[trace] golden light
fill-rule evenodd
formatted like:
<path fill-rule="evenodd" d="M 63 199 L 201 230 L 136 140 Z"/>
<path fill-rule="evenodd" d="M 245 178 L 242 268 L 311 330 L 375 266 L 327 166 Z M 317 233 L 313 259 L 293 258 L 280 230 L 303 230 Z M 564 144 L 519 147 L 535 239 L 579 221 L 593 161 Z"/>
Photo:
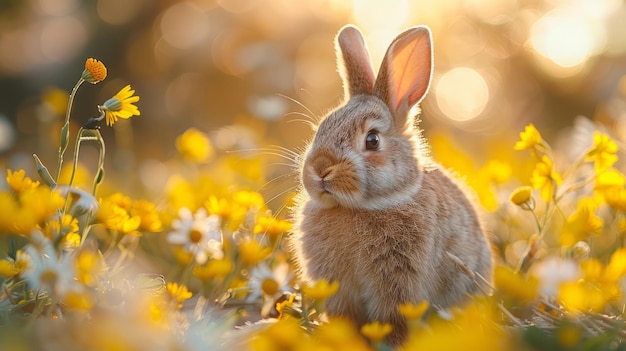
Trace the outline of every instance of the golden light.
<path fill-rule="evenodd" d="M 180 2 L 169 7 L 163 14 L 160 25 L 163 38 L 168 44 L 175 48 L 182 49 L 188 49 L 197 44 L 201 43 L 207 36 L 209 29 L 210 23 L 204 11 L 195 4 L 188 2 Z"/>
<path fill-rule="evenodd" d="M 439 108 L 447 117 L 455 121 L 468 121 L 478 116 L 485 108 L 489 99 L 490 93 L 487 83 L 481 74 L 473 69 L 465 67 L 458 67 L 447 72 L 437 81 L 435 89 L 436 101 Z"/>
<path fill-rule="evenodd" d="M 535 22 L 531 29 L 530 42 L 536 53 L 553 63 L 557 67 L 543 66 L 552 76 L 571 76 L 581 71 L 584 64 L 594 53 L 604 48 L 605 42 L 605 32 L 598 26 L 594 20 L 578 11 L 568 10 L 553 10 L 545 15 Z"/>

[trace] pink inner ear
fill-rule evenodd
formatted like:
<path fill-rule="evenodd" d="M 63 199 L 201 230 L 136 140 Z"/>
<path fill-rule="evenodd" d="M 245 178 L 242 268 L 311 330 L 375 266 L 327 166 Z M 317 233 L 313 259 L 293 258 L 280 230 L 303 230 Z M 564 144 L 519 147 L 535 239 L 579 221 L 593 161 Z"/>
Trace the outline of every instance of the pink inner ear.
<path fill-rule="evenodd" d="M 408 42 L 397 42 L 393 50 L 390 65 L 388 82 L 390 89 L 392 105 L 397 112 L 401 108 L 409 108 L 419 102 L 424 96 L 429 86 L 431 76 L 432 64 L 432 57 L 429 34 L 421 31 Z"/>

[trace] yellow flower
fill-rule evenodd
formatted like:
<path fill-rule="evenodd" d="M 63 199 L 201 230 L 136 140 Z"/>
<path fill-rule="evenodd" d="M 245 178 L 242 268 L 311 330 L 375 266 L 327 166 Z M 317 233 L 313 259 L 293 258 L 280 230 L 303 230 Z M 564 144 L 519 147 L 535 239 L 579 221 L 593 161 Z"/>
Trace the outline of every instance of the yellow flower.
<path fill-rule="evenodd" d="M 522 150 L 533 149 L 542 143 L 542 139 L 541 135 L 534 125 L 531 123 L 525 127 L 524 131 L 520 133 L 520 140 L 515 143 L 514 148 L 516 150 Z"/>
<path fill-rule="evenodd" d="M 292 227 L 292 223 L 287 221 L 282 220 L 274 217 L 269 216 L 265 216 L 257 219 L 256 223 L 253 230 L 254 234 L 266 234 L 273 237 L 276 237 L 282 234 L 290 231 Z"/>
<path fill-rule="evenodd" d="M 256 192 L 248 191 L 238 191 L 233 194 L 233 202 L 234 202 L 247 208 L 260 209 L 265 205 L 265 201 L 263 197 L 260 193 Z"/>
<path fill-rule="evenodd" d="M 214 155 L 214 151 L 209 139 L 204 133 L 195 128 L 190 128 L 177 138 L 175 143 L 178 151 L 186 160 L 199 163 L 205 161 Z"/>
<path fill-rule="evenodd" d="M 398 309 L 402 315 L 406 318 L 410 320 L 417 320 L 421 318 L 428 309 L 429 305 L 428 301 L 424 300 L 418 304 L 408 303 L 402 304 L 398 306 Z"/>
<path fill-rule="evenodd" d="M 82 79 L 90 83 L 95 84 L 105 79 L 107 75 L 107 69 L 105 65 L 100 61 L 92 58 L 88 58 L 85 63 L 85 68 L 82 74 Z"/>
<path fill-rule="evenodd" d="M 360 329 L 362 334 L 370 340 L 374 342 L 379 342 L 383 340 L 388 334 L 392 332 L 393 328 L 391 324 L 387 323 L 382 323 L 378 321 L 373 322 L 365 324 Z"/>
<path fill-rule="evenodd" d="M 6 259 L 2 260 L 0 260 L 0 276 L 7 278 L 13 277 L 19 273 L 19 270 L 15 267 L 14 263 Z"/>
<path fill-rule="evenodd" d="M 558 298 L 563 305 L 569 310 L 574 311 L 589 311 L 589 310 L 598 312 L 602 311 L 606 303 L 605 293 L 597 287 L 583 280 L 577 282 L 563 283 L 559 289 Z"/>
<path fill-rule="evenodd" d="M 481 170 L 481 171 L 489 182 L 497 184 L 503 184 L 507 182 L 511 178 L 512 172 L 511 166 L 507 163 L 497 160 L 489 160 L 485 166 Z"/>
<path fill-rule="evenodd" d="M 617 161 L 618 157 L 616 154 L 618 147 L 616 143 L 607 135 L 596 131 L 594 134 L 594 144 L 589 151 L 587 151 L 585 159 L 588 161 L 593 161 L 596 172 L 601 172 L 609 168 Z"/>
<path fill-rule="evenodd" d="M 317 328 L 313 336 L 316 343 L 314 350 L 342 350 L 361 351 L 372 350 L 359 333 L 353 322 L 344 317 L 330 317 L 327 323 L 324 323 Z"/>
<path fill-rule="evenodd" d="M 532 188 L 529 186 L 522 186 L 514 190 L 510 196 L 510 200 L 512 203 L 525 209 L 532 209 Z M 527 208 L 523 207 L 527 206 Z"/>
<path fill-rule="evenodd" d="M 64 90 L 58 88 L 50 87 L 45 89 L 41 96 L 42 100 L 49 109 L 56 115 L 63 115 L 66 113 L 69 97 L 68 93 Z"/>
<path fill-rule="evenodd" d="M 116 95 L 108 100 L 103 104 L 102 109 L 106 115 L 106 125 L 112 126 L 120 118 L 127 119 L 133 116 L 139 116 L 140 112 L 137 107 L 133 104 L 140 100 L 140 96 L 133 95 L 136 91 L 131 89 L 130 85 L 127 85 L 119 91 Z"/>
<path fill-rule="evenodd" d="M 43 227 L 42 231 L 47 237 L 51 239 L 55 239 L 59 234 L 67 235 L 68 234 L 77 234 L 79 230 L 78 220 L 70 215 L 68 214 L 64 214 L 60 222 L 57 218 L 47 221 Z"/>
<path fill-rule="evenodd" d="M 603 196 L 605 201 L 608 205 L 614 209 L 624 212 L 626 212 L 626 188 L 618 188 L 616 189 L 608 190 L 604 192 Z"/>
<path fill-rule="evenodd" d="M 90 311 L 94 307 L 95 303 L 93 296 L 89 292 L 85 291 L 69 291 L 64 298 L 64 305 L 69 308 L 81 311 Z"/>
<path fill-rule="evenodd" d="M 180 309 L 183 305 L 184 301 L 192 297 L 192 293 L 188 291 L 187 287 L 183 284 L 179 285 L 174 282 L 168 282 L 166 286 L 169 295 L 176 303 L 176 307 Z"/>
<path fill-rule="evenodd" d="M 619 280 L 626 276 L 626 248 L 622 247 L 614 252 L 611 256 L 609 263 L 606 268 L 604 272 L 604 279 L 608 281 L 612 281 L 614 282 Z"/>
<path fill-rule="evenodd" d="M 593 199 L 587 198 L 579 200 L 577 208 L 571 215 L 567 217 L 566 222 L 563 227 L 559 239 L 559 245 L 570 247 L 574 245 L 579 241 L 584 240 L 589 236 L 598 232 L 603 227 L 603 219 L 595 215 L 595 211 L 597 210 L 597 205 Z"/>
<path fill-rule="evenodd" d="M 562 181 L 561 177 L 553 168 L 553 164 L 549 157 L 548 158 L 545 154 L 540 161 L 536 165 L 531 178 L 531 181 L 533 188 L 540 190 L 540 196 L 544 201 L 549 202 L 553 198 L 556 187 L 560 185 Z"/>
<path fill-rule="evenodd" d="M 136 216 L 140 218 L 140 229 L 150 232 L 158 232 L 162 231 L 162 222 L 157 211 L 155 204 L 145 200 L 138 200 L 133 202 L 129 211 L 132 216 Z"/>
<path fill-rule="evenodd" d="M 496 289 L 506 297 L 513 300 L 521 302 L 531 302 L 536 298 L 539 287 L 539 280 L 533 276 L 525 278 L 508 267 L 501 265 L 496 265 L 494 272 L 494 282 Z"/>
<path fill-rule="evenodd" d="M 218 279 L 226 277 L 234 268 L 233 263 L 230 259 L 225 258 L 223 259 L 216 259 L 208 261 L 205 265 L 199 266 L 195 266 L 192 272 L 192 274 L 202 281 L 206 281 L 212 278 L 218 278 Z"/>
<path fill-rule="evenodd" d="M 25 171 L 22 169 L 14 172 L 10 169 L 7 169 L 7 173 L 6 182 L 15 193 L 20 193 L 37 188 L 40 184 L 39 181 L 34 181 L 30 178 L 25 176 Z"/>
<path fill-rule="evenodd" d="M 75 260 L 74 263 L 76 271 L 76 277 L 79 282 L 89 287 L 95 286 L 98 282 L 98 277 L 106 267 L 106 265 L 103 259 L 98 253 L 85 250 L 78 255 Z"/>
<path fill-rule="evenodd" d="M 249 342 L 249 349 L 253 351 L 295 350 L 314 350 L 310 344 L 310 340 L 300 326 L 299 320 L 292 318 L 280 318 L 276 323 L 271 323 L 254 335 Z"/>
<path fill-rule="evenodd" d="M 321 279 L 312 284 L 307 283 L 302 286 L 302 291 L 304 295 L 312 299 L 317 301 L 321 301 L 326 299 L 334 295 L 338 291 L 339 287 L 339 282 L 335 281 L 331 283 L 324 279 Z"/>
<path fill-rule="evenodd" d="M 267 257 L 271 254 L 271 249 L 266 247 L 261 246 L 257 241 L 253 240 L 247 240 L 241 242 L 238 247 L 242 259 L 245 264 L 250 265 L 254 265 Z"/>

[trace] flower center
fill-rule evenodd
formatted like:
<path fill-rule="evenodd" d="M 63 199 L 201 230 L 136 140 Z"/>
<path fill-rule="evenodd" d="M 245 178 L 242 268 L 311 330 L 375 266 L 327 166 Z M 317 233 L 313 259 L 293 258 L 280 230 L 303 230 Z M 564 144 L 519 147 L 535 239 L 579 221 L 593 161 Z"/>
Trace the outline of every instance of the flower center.
<path fill-rule="evenodd" d="M 53 285 L 56 282 L 57 278 L 57 274 L 54 270 L 48 269 L 43 271 L 40 275 L 40 279 L 41 283 Z"/>
<path fill-rule="evenodd" d="M 198 244 L 201 240 L 203 235 L 201 234 L 203 233 L 196 229 L 192 229 L 189 233 L 189 239 L 191 243 Z"/>
<path fill-rule="evenodd" d="M 267 278 L 262 282 L 261 287 L 262 291 L 266 294 L 269 295 L 273 295 L 277 293 L 279 289 L 279 287 L 278 283 L 274 280 L 270 278 Z"/>

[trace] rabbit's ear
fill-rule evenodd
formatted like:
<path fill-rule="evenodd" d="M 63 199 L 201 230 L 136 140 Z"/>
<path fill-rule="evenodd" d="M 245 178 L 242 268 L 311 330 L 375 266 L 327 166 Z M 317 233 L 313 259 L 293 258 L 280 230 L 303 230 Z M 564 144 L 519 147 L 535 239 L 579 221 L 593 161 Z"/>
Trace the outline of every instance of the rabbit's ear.
<path fill-rule="evenodd" d="M 344 86 L 344 93 L 346 100 L 353 96 L 363 94 L 372 94 L 375 78 L 368 51 L 360 31 L 355 26 L 347 25 L 341 29 L 336 39 L 336 47 L 339 70 Z"/>
<path fill-rule="evenodd" d="M 421 101 L 428 90 L 430 84 L 433 64 L 431 37 L 430 30 L 423 26 L 416 26 L 409 29 L 397 36 L 388 49 L 383 60 L 378 76 L 375 83 L 374 94 L 384 100 L 396 117 L 405 120 L 396 122 L 402 125 L 407 123 L 407 116 L 410 108 Z"/>

